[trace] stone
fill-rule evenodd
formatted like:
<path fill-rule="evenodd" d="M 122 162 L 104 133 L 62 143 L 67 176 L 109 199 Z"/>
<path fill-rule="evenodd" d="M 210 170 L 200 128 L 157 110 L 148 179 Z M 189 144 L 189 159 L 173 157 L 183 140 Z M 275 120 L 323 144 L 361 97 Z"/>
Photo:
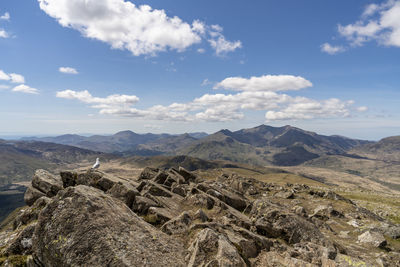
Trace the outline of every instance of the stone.
<path fill-rule="evenodd" d="M 65 188 L 71 186 L 75 186 L 77 183 L 78 177 L 78 173 L 74 172 L 66 171 L 61 171 L 60 174 L 63 184 L 64 189 Z"/>
<path fill-rule="evenodd" d="M 183 167 L 179 167 L 178 172 L 181 176 L 185 179 L 186 183 L 192 182 L 196 182 L 197 178 L 197 176 L 192 173 L 188 171 L 184 168 Z"/>
<path fill-rule="evenodd" d="M 380 248 L 384 248 L 387 244 L 387 242 L 383 235 L 381 233 L 373 231 L 367 231 L 362 234 L 358 236 L 358 242 L 363 243 L 367 243 L 375 247 Z"/>
<path fill-rule="evenodd" d="M 126 182 L 125 183 L 120 182 L 116 183 L 115 183 L 111 189 L 106 192 L 111 195 L 115 198 L 119 199 L 125 203 L 129 208 L 132 208 L 133 204 L 137 195 L 138 197 L 140 194 L 133 186 Z"/>
<path fill-rule="evenodd" d="M 29 185 L 24 195 L 24 201 L 28 206 L 32 206 L 35 202 L 35 201 L 41 197 L 46 196 L 46 194 L 33 187 L 32 185 Z"/>
<path fill-rule="evenodd" d="M 161 225 L 172 219 L 176 216 L 171 210 L 165 208 L 159 207 L 149 207 L 147 215 L 149 216 L 153 216 L 151 215 L 155 216 L 153 217 L 155 221 L 152 222 L 152 224 L 156 224 L 156 225 L 160 224 Z"/>
<path fill-rule="evenodd" d="M 207 215 L 206 215 L 202 209 L 198 209 L 194 215 L 193 218 L 195 220 L 197 219 L 201 221 L 201 222 L 205 222 L 209 221 L 209 219 Z"/>
<path fill-rule="evenodd" d="M 34 223 L 32 224 L 31 224 L 26 227 L 21 231 L 19 233 L 7 246 L 5 250 L 5 254 L 8 255 L 24 255 L 31 254 L 32 252 L 32 239 L 34 231 L 36 224 Z"/>
<path fill-rule="evenodd" d="M 277 197 L 285 199 L 293 199 L 295 196 L 293 192 L 289 191 L 281 191 L 277 193 L 276 192 L 275 197 Z"/>
<path fill-rule="evenodd" d="M 228 240 L 225 236 L 217 233 L 213 230 L 208 228 L 199 232 L 195 240 L 191 244 L 188 250 L 191 254 L 189 260 L 188 267 L 202 266 L 230 266 L 245 267 L 246 265 L 243 259 L 240 255 L 235 247 Z"/>
<path fill-rule="evenodd" d="M 166 222 L 161 228 L 162 231 L 170 235 L 181 234 L 183 234 L 187 232 L 192 221 L 192 219 L 188 212 L 183 212 L 181 215 Z"/>
<path fill-rule="evenodd" d="M 142 180 L 148 180 L 152 179 L 156 176 L 159 171 L 160 170 L 156 168 L 146 167 L 141 173 L 139 176 L 139 179 Z"/>
<path fill-rule="evenodd" d="M 171 188 L 171 191 L 174 193 L 179 195 L 183 197 L 186 197 L 187 193 L 187 191 L 185 187 L 185 185 L 179 184 L 173 184 Z"/>
<path fill-rule="evenodd" d="M 60 177 L 56 176 L 52 174 L 47 171 L 43 170 L 39 169 L 41 170 L 36 170 L 34 175 L 32 179 L 32 186 L 43 193 L 48 197 L 52 197 L 56 195 L 59 190 L 63 189 L 63 185 Z"/>
<path fill-rule="evenodd" d="M 70 187 L 59 192 L 58 196 L 42 210 L 35 231 L 33 241 L 34 260 L 44 266 L 186 266 L 184 259 L 186 253 L 181 243 L 156 229 L 144 221 L 134 213 L 123 203 L 114 199 L 98 189 L 82 185 Z"/>
<path fill-rule="evenodd" d="M 132 205 L 132 210 L 136 213 L 140 215 L 143 215 L 148 213 L 148 209 L 151 207 L 158 207 L 159 205 L 154 201 L 148 198 L 141 196 L 136 196 L 135 199 L 134 203 Z"/>
<path fill-rule="evenodd" d="M 319 265 L 312 264 L 308 262 L 298 259 L 291 257 L 288 255 L 280 255 L 282 254 L 274 251 L 269 251 L 271 252 L 262 252 L 256 259 L 252 261 L 252 265 L 250 266 L 259 267 L 312 267 L 316 267 Z"/>
<path fill-rule="evenodd" d="M 321 205 L 314 209 L 314 213 L 309 217 L 314 217 L 323 220 L 327 220 L 332 217 L 334 217 L 343 218 L 344 216 L 342 213 L 336 210 L 331 206 L 327 205 Z"/>

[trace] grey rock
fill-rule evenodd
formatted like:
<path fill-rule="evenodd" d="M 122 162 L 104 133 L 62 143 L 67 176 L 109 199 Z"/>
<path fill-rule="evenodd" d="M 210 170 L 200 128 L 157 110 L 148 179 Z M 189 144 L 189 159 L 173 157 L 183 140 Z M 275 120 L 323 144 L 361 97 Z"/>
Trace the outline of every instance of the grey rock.
<path fill-rule="evenodd" d="M 118 199 L 122 201 L 130 208 L 132 207 L 135 200 L 135 197 L 140 195 L 140 193 L 133 186 L 126 182 L 122 183 L 123 182 L 118 182 L 113 185 L 107 192 L 109 194 Z"/>
<path fill-rule="evenodd" d="M 192 221 L 192 219 L 188 212 L 183 212 L 182 214 L 177 217 L 172 219 L 164 224 L 161 228 L 162 231 L 170 235 L 177 234 L 183 234 L 187 232 Z"/>
<path fill-rule="evenodd" d="M 148 214 L 147 213 L 149 208 L 152 207 L 158 207 L 159 205 L 154 201 L 148 198 L 141 196 L 136 196 L 134 203 L 132 205 L 132 210 L 136 213 L 140 215 Z"/>
<path fill-rule="evenodd" d="M 373 246 L 378 248 L 382 248 L 386 246 L 387 244 L 387 242 L 383 235 L 381 233 L 373 231 L 367 231 L 362 234 L 358 236 L 358 242 L 363 243 L 367 243 Z"/>
<path fill-rule="evenodd" d="M 146 167 L 141 173 L 139 176 L 139 179 L 144 180 L 148 180 L 152 179 L 156 176 L 159 171 L 160 170 L 156 168 Z"/>
<path fill-rule="evenodd" d="M 197 237 L 192 243 L 188 250 L 191 254 L 189 260 L 188 267 L 201 266 L 234 266 L 241 267 L 246 265 L 244 261 L 240 255 L 237 250 L 228 240 L 224 235 L 218 234 L 214 231 L 210 229 L 204 229 L 198 233 Z"/>
<path fill-rule="evenodd" d="M 46 194 L 33 187 L 32 185 L 29 185 L 24 195 L 24 201 L 28 206 L 32 206 L 35 202 L 35 201 L 41 197 L 46 196 Z"/>
<path fill-rule="evenodd" d="M 32 180 L 32 186 L 37 189 L 43 193 L 48 197 L 52 197 L 56 195 L 59 190 L 63 189 L 63 185 L 60 177 L 52 174 L 47 171 L 43 170 L 36 170 Z"/>
<path fill-rule="evenodd" d="M 61 173 L 60 171 L 60 175 L 63 183 L 63 187 L 65 188 L 71 186 L 75 186 L 77 183 L 78 178 L 78 174 L 75 172 L 66 171 L 62 171 Z"/>
<path fill-rule="evenodd" d="M 158 231 L 153 227 L 145 222 L 120 201 L 116 201 L 110 196 L 97 189 L 86 186 L 80 185 L 60 191 L 56 198 L 42 210 L 35 231 L 33 241 L 34 260 L 45 266 L 185 266 L 184 259 L 185 251 L 181 243 Z"/>

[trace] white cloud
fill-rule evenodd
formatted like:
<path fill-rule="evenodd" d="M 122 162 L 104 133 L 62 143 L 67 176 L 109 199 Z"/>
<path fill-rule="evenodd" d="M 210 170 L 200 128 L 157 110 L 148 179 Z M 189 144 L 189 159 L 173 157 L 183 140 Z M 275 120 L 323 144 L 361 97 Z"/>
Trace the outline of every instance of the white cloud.
<path fill-rule="evenodd" d="M 140 100 L 135 96 L 109 96 L 105 98 L 94 97 L 87 91 L 82 91 L 78 92 L 69 90 L 56 93 L 58 98 L 75 99 L 85 103 L 90 104 L 92 108 L 98 109 L 100 114 L 112 115 L 139 118 L 147 120 L 182 121 L 192 122 L 195 121 L 206 121 L 210 122 L 219 121 L 223 121 L 221 122 L 243 119 L 245 110 L 266 111 L 265 117 L 267 121 L 280 120 L 307 119 L 319 118 L 346 117 L 351 116 L 351 107 L 355 101 L 342 101 L 338 99 L 319 100 L 315 100 L 303 97 L 295 97 L 271 91 L 242 91 L 235 94 L 206 94 L 191 101 L 186 103 L 174 103 L 168 106 L 156 105 L 146 109 L 137 109 L 132 106 Z M 357 111 L 361 111 L 365 108 L 358 108 Z"/>
<path fill-rule="evenodd" d="M 218 32 L 222 32 L 223 30 L 223 29 L 220 25 L 214 24 L 216 25 L 211 25 L 211 29 Z"/>
<path fill-rule="evenodd" d="M 10 80 L 10 76 L 4 72 L 4 71 L 0 69 L 0 80 L 6 80 L 6 81 Z"/>
<path fill-rule="evenodd" d="M 4 14 L 0 16 L 0 20 L 10 20 L 10 14 L 7 12 L 4 13 Z"/>
<path fill-rule="evenodd" d="M 145 55 L 154 55 L 161 51 L 174 50 L 181 52 L 193 45 L 199 43 L 205 38 L 210 27 L 198 20 L 194 20 L 192 24 L 182 20 L 176 16 L 172 17 L 168 16 L 164 10 L 153 9 L 147 5 L 137 6 L 131 2 L 122 0 L 38 0 L 41 9 L 49 15 L 57 20 L 62 26 L 72 28 L 81 32 L 83 36 L 101 41 L 110 44 L 113 49 L 129 50 L 134 56 Z M 234 50 L 225 39 L 220 32 L 221 36 L 220 46 L 227 52 Z M 237 47 L 237 41 L 232 45 Z"/>
<path fill-rule="evenodd" d="M 206 79 L 203 80 L 201 84 L 201 86 L 206 86 L 212 84 L 212 82 L 210 80 L 206 78 Z"/>
<path fill-rule="evenodd" d="M 216 55 L 220 55 L 218 56 L 224 55 L 229 52 L 232 52 L 239 48 L 242 48 L 242 44 L 241 41 L 237 41 L 231 42 L 225 39 L 226 38 L 218 33 L 215 39 L 209 39 L 209 42 L 212 48 L 214 48 L 216 52 Z"/>
<path fill-rule="evenodd" d="M 341 35 L 350 41 L 351 45 L 356 46 L 361 46 L 365 43 L 374 40 L 383 45 L 390 46 L 400 47 L 400 0 L 389 0 L 379 5 L 375 4 L 368 5 L 365 9 L 361 17 L 361 19 L 352 24 L 344 25 L 346 26 L 339 25 L 338 30 Z"/>
<path fill-rule="evenodd" d="M 215 85 L 214 89 L 225 89 L 237 91 L 280 91 L 297 90 L 313 86 L 311 82 L 299 76 L 285 75 L 263 75 L 265 76 L 256 77 L 254 76 L 248 79 L 240 77 L 233 77 L 227 78 Z"/>
<path fill-rule="evenodd" d="M 67 74 L 78 74 L 78 72 L 75 68 L 67 67 L 60 67 L 59 70 L 59 72 Z"/>
<path fill-rule="evenodd" d="M 368 110 L 368 107 L 365 106 L 361 106 L 357 108 L 357 111 L 362 112 L 364 112 Z"/>
<path fill-rule="evenodd" d="M 9 89 L 10 87 L 11 86 L 5 85 L 0 84 L 0 90 Z"/>
<path fill-rule="evenodd" d="M 13 73 L 8 74 L 4 72 L 4 71 L 0 69 L 0 80 L 4 80 L 9 81 L 13 83 L 25 83 L 25 77 L 19 74 Z"/>
<path fill-rule="evenodd" d="M 25 83 L 25 79 L 24 76 L 23 76 L 19 74 L 14 73 L 10 73 L 9 75 L 10 77 L 10 81 L 13 83 Z"/>
<path fill-rule="evenodd" d="M 13 92 L 18 92 L 32 94 L 38 94 L 39 92 L 40 91 L 34 88 L 32 88 L 24 84 L 22 84 L 17 86 L 12 89 Z"/>
<path fill-rule="evenodd" d="M 325 44 L 321 45 L 321 51 L 325 52 L 331 55 L 337 54 L 338 53 L 346 51 L 344 50 L 346 49 L 342 46 L 333 46 L 328 43 L 323 43 Z"/>
<path fill-rule="evenodd" d="M 342 117 L 346 117 L 350 116 L 349 108 L 353 103 L 353 101 L 342 101 L 338 99 L 334 98 L 322 101 L 318 101 L 302 97 L 297 97 L 286 106 L 275 111 L 268 111 L 265 116 L 267 121 L 286 120 L 300 120 L 320 118 Z"/>
<path fill-rule="evenodd" d="M 92 108 L 105 109 L 110 109 L 116 107 L 127 107 L 136 103 L 139 101 L 139 97 L 132 95 L 120 95 L 118 94 L 110 95 L 104 98 L 97 97 L 93 97 L 87 90 L 83 91 L 64 90 L 56 93 L 57 98 L 74 99 L 89 104 L 93 104 Z"/>
<path fill-rule="evenodd" d="M 198 51 L 197 52 L 201 54 L 205 53 L 205 49 L 204 48 L 200 48 L 196 50 Z"/>
<path fill-rule="evenodd" d="M 9 36 L 9 35 L 5 30 L 0 28 L 0 38 L 8 38 Z"/>

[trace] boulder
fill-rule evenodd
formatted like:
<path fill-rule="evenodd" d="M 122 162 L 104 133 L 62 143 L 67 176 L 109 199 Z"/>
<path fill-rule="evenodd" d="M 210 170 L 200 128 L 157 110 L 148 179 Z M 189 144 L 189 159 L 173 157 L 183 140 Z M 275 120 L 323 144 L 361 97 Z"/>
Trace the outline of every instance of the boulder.
<path fill-rule="evenodd" d="M 301 242 L 313 242 L 317 244 L 323 244 L 327 243 L 323 235 L 314 224 L 304 218 L 289 211 L 284 207 L 269 202 L 265 200 L 258 200 L 253 203 L 253 208 L 251 212 L 252 217 L 255 222 L 255 226 L 258 233 L 267 237 L 281 238 L 290 244 L 293 244 Z"/>
<path fill-rule="evenodd" d="M 71 186 L 75 186 L 77 183 L 78 178 L 78 174 L 75 172 L 66 171 L 62 171 L 61 173 L 60 171 L 60 175 L 63 183 L 63 187 L 65 188 Z"/>
<path fill-rule="evenodd" d="M 30 207 L 20 210 L 19 214 L 16 217 L 13 222 L 13 228 L 14 230 L 18 228 L 23 225 L 27 225 L 33 221 L 37 220 L 40 212 L 51 200 L 50 198 L 44 196 L 40 198 Z"/>
<path fill-rule="evenodd" d="M 24 255 L 31 254 L 32 252 L 32 238 L 36 224 L 37 223 L 33 223 L 22 229 L 14 239 L 9 242 L 5 249 L 5 255 Z"/>
<path fill-rule="evenodd" d="M 181 243 L 156 229 L 144 221 L 129 209 L 126 205 L 97 189 L 82 185 L 62 190 L 41 212 L 35 231 L 33 241 L 34 260 L 44 266 L 186 266 L 184 261 L 185 251 Z"/>
<path fill-rule="evenodd" d="M 141 190 L 141 194 L 144 195 L 148 194 L 153 196 L 172 197 L 172 193 L 168 190 L 160 185 L 151 181 L 147 181 L 147 184 L 143 186 Z"/>
<path fill-rule="evenodd" d="M 59 190 L 63 189 L 63 184 L 60 177 L 52 174 L 47 171 L 43 170 L 39 169 L 41 170 L 36 170 L 34 175 L 32 179 L 32 186 L 43 193 L 48 197 L 52 197 L 56 195 Z"/>
<path fill-rule="evenodd" d="M 288 255 L 283 254 L 273 251 L 269 251 L 271 252 L 262 252 L 256 259 L 252 261 L 252 265 L 250 266 L 259 267 L 284 267 L 282 266 L 289 267 L 316 267 L 319 265 L 312 264 L 302 260 L 291 257 Z"/>
<path fill-rule="evenodd" d="M 29 185 L 24 195 L 24 201 L 28 206 L 32 206 L 35 202 L 35 201 L 41 197 L 46 196 L 46 194 L 33 187 L 32 185 Z"/>
<path fill-rule="evenodd" d="M 192 182 L 196 182 L 197 180 L 197 176 L 192 173 L 188 171 L 184 168 L 183 167 L 179 167 L 178 172 L 181 176 L 185 179 L 186 183 Z"/>
<path fill-rule="evenodd" d="M 200 220 L 202 222 L 206 222 L 210 220 L 208 216 L 206 215 L 202 209 L 198 209 L 194 215 L 193 218 L 195 220 Z"/>
<path fill-rule="evenodd" d="M 340 212 L 336 210 L 331 206 L 327 205 L 321 205 L 314 209 L 314 213 L 309 217 L 314 217 L 323 220 L 327 220 L 332 217 L 344 218 L 344 215 Z"/>
<path fill-rule="evenodd" d="M 146 167 L 141 173 L 139 176 L 139 179 L 142 180 L 148 180 L 152 179 L 156 176 L 159 171 L 160 170 L 156 168 Z"/>
<path fill-rule="evenodd" d="M 135 197 L 140 195 L 140 193 L 133 186 L 126 182 L 125 183 L 119 182 L 115 183 L 111 189 L 107 191 L 107 193 L 118 199 L 122 201 L 130 208 L 132 207 L 135 200 Z"/>
<path fill-rule="evenodd" d="M 175 218 L 171 219 L 171 220 L 166 222 L 161 228 L 162 231 L 170 235 L 177 234 L 184 234 L 189 228 L 190 223 L 191 225 L 192 219 L 188 212 L 183 212 L 182 214 Z"/>
<path fill-rule="evenodd" d="M 199 232 L 196 238 L 192 243 L 188 250 L 191 254 L 189 260 L 188 267 L 200 266 L 230 266 L 245 267 L 246 265 L 243 259 L 238 252 L 234 245 L 231 244 L 227 238 L 223 235 L 217 233 L 213 230 L 208 228 Z"/>
<path fill-rule="evenodd" d="M 136 196 L 135 199 L 134 203 L 132 205 L 132 210 L 136 213 L 140 215 L 148 214 L 147 213 L 149 208 L 152 207 L 158 207 L 159 205 L 154 201 L 146 197 L 140 196 Z"/>
<path fill-rule="evenodd" d="M 378 248 L 384 248 L 387 244 L 387 242 L 383 235 L 381 233 L 373 231 L 367 231 L 362 234 L 358 236 L 358 242 L 362 243 L 366 243 Z"/>

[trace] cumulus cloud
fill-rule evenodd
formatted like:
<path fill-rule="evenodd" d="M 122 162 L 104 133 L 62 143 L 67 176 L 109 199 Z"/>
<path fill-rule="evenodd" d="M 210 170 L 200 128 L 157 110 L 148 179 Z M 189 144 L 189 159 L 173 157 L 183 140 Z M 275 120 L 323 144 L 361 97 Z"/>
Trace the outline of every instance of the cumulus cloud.
<path fill-rule="evenodd" d="M 9 35 L 5 30 L 0 28 L 0 38 L 8 38 L 9 36 Z"/>
<path fill-rule="evenodd" d="M 11 81 L 9 82 L 16 83 L 25 83 L 25 77 L 19 74 L 13 73 L 8 74 L 4 72 L 4 71 L 0 69 L 0 80 Z"/>
<path fill-rule="evenodd" d="M 7 12 L 4 13 L 4 14 L 0 16 L 0 20 L 10 20 L 10 14 Z"/>
<path fill-rule="evenodd" d="M 10 79 L 9 75 L 4 72 L 4 71 L 0 69 L 0 80 L 6 80 L 6 81 Z"/>
<path fill-rule="evenodd" d="M 380 44 L 387 46 L 391 46 L 400 47 L 400 0 L 389 0 L 388 1 L 380 4 L 371 4 L 366 7 L 360 19 L 354 23 L 346 25 L 339 25 L 338 30 L 339 34 L 346 38 L 354 46 L 360 46 L 369 41 L 375 40 Z"/>
<path fill-rule="evenodd" d="M 19 74 L 14 73 L 10 73 L 9 75 L 10 77 L 10 81 L 13 83 L 25 83 L 25 79 L 24 76 L 23 76 Z"/>
<path fill-rule="evenodd" d="M 316 100 L 304 97 L 295 97 L 262 88 L 265 91 L 245 90 L 232 94 L 205 94 L 186 103 L 173 103 L 167 106 L 160 105 L 156 105 L 146 109 L 139 109 L 132 106 L 140 100 L 135 96 L 127 96 L 115 95 L 102 98 L 92 96 L 88 91 L 80 91 L 80 92 L 69 90 L 58 92 L 57 97 L 69 99 L 75 99 L 85 103 L 90 104 L 92 108 L 98 109 L 100 114 L 112 115 L 139 118 L 150 120 L 181 121 L 191 122 L 196 121 L 221 122 L 237 120 L 244 118 L 246 110 L 265 111 L 265 118 L 267 121 L 284 120 L 292 120 L 322 118 L 343 117 L 347 117 L 351 115 L 351 111 L 365 111 L 366 107 L 360 107 L 352 110 L 355 101 L 344 101 L 334 98 L 326 100 Z"/>
<path fill-rule="evenodd" d="M 321 51 L 329 54 L 332 55 L 345 51 L 345 48 L 342 46 L 334 46 L 328 43 L 323 43 L 325 44 L 321 45 Z"/>
<path fill-rule="evenodd" d="M 75 68 L 67 67 L 60 67 L 59 70 L 59 72 L 67 74 L 78 74 L 78 72 Z"/>
<path fill-rule="evenodd" d="M 215 38 L 209 40 L 211 47 L 215 49 L 216 55 L 220 56 L 225 54 L 229 52 L 232 52 L 239 48 L 242 48 L 242 44 L 241 41 L 235 41 L 233 42 L 226 40 L 224 36 L 219 33 L 215 32 L 214 31 Z"/>
<path fill-rule="evenodd" d="M 172 17 L 168 16 L 164 10 L 158 10 L 146 5 L 137 6 L 129 1 L 119 0 L 38 0 L 41 9 L 49 15 L 57 20 L 62 26 L 72 28 L 81 32 L 83 36 L 101 41 L 110 44 L 112 48 L 130 51 L 134 56 L 145 55 L 154 55 L 161 51 L 174 50 L 180 52 L 185 50 L 192 45 L 200 43 L 207 35 L 210 28 L 203 22 L 196 20 L 191 23 L 186 22 L 176 16 Z M 219 51 L 233 51 L 238 44 L 235 41 L 232 46 L 219 32 L 220 37 L 217 41 L 215 48 Z"/>
<path fill-rule="evenodd" d="M 285 75 L 263 75 L 265 76 L 247 78 L 237 77 L 231 77 L 227 78 L 215 85 L 214 89 L 224 89 L 238 91 L 280 91 L 297 90 L 313 86 L 311 82 L 299 76 Z"/>
<path fill-rule="evenodd" d="M 82 91 L 64 90 L 65 91 L 60 91 L 56 93 L 57 98 L 74 99 L 88 104 L 92 104 L 92 108 L 105 109 L 115 109 L 115 107 L 124 108 L 128 107 L 138 102 L 139 98 L 134 95 L 122 95 L 118 94 L 110 95 L 104 98 L 98 97 L 94 97 L 86 90 Z"/>
<path fill-rule="evenodd" d="M 0 29 L 0 38 L 9 38 L 10 36 L 7 31 L 1 28 Z M 0 20 L 6 20 L 6 21 L 10 20 L 10 14 L 7 12 L 6 12 L 2 15 L 0 15 Z"/>
<path fill-rule="evenodd" d="M 20 84 L 22 85 L 15 86 L 12 90 L 14 92 L 18 92 L 30 94 L 38 94 L 39 92 L 40 91 L 36 89 L 28 86 L 24 84 Z"/>
<path fill-rule="evenodd" d="M 342 117 L 346 117 L 350 116 L 350 112 L 349 108 L 353 103 L 353 101 L 342 101 L 336 98 L 332 98 L 327 100 L 319 101 L 302 97 L 298 97 L 287 103 L 286 107 L 280 109 L 275 111 L 268 111 L 265 115 L 266 121 L 289 120 L 299 120 L 321 118 Z"/>

